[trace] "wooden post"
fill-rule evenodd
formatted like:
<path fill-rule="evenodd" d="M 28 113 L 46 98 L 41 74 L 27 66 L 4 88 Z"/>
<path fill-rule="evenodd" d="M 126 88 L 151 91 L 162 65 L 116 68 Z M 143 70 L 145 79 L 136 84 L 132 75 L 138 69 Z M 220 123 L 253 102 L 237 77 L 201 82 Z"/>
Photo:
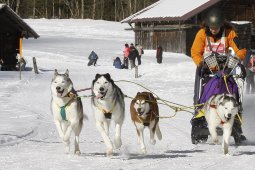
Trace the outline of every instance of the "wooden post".
<path fill-rule="evenodd" d="M 135 66 L 135 78 L 138 78 L 138 66 Z"/>
<path fill-rule="evenodd" d="M 37 66 L 36 59 L 37 58 L 33 57 L 33 62 L 34 70 L 35 74 L 39 74 Z"/>

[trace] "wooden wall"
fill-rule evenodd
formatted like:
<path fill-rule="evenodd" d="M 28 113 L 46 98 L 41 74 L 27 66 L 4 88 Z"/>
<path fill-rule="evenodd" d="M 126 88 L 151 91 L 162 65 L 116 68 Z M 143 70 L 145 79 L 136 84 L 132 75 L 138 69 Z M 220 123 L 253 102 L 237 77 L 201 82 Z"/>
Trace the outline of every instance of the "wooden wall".
<path fill-rule="evenodd" d="M 135 43 L 141 44 L 142 45 L 144 49 L 156 49 L 158 45 L 161 45 L 164 51 L 180 53 L 186 53 L 186 31 L 184 30 L 178 31 L 180 30 L 176 30 L 174 31 L 136 31 L 135 34 Z"/>

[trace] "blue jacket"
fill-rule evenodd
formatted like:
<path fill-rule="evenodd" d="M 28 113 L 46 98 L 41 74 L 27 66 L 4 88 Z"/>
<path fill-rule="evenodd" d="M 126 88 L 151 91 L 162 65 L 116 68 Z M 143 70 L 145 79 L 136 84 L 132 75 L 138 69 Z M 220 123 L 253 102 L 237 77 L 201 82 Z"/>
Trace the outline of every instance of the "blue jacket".
<path fill-rule="evenodd" d="M 122 66 L 121 61 L 119 57 L 118 57 L 114 60 L 113 65 L 114 66 L 116 67 L 114 68 L 121 69 L 122 69 Z"/>
<path fill-rule="evenodd" d="M 90 60 L 94 60 L 98 59 L 98 58 L 97 54 L 93 51 L 92 51 L 89 56 L 88 59 Z"/>

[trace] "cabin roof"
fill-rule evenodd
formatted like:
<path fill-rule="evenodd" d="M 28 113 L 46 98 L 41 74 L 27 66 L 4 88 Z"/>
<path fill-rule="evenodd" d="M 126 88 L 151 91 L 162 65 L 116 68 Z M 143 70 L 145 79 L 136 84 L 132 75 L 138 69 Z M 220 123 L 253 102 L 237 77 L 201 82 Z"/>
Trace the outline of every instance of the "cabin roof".
<path fill-rule="evenodd" d="M 0 19 L 1 21 L 10 23 L 12 25 L 20 31 L 22 35 L 22 37 L 29 38 L 39 38 L 39 35 L 18 15 L 7 5 L 5 4 L 0 4 Z"/>
<path fill-rule="evenodd" d="M 172 0 L 161 0 L 157 2 L 128 17 L 121 21 L 121 23 L 134 23 L 138 22 L 155 21 L 184 21 L 196 15 L 201 12 L 217 3 L 222 0 L 180 0 L 176 1 Z"/>

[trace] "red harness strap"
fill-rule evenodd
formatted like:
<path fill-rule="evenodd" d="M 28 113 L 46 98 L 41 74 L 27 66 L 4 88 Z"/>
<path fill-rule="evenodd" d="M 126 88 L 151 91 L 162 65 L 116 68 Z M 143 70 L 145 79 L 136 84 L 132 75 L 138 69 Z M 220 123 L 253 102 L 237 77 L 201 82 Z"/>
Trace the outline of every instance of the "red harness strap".
<path fill-rule="evenodd" d="M 212 104 L 210 104 L 210 107 L 216 109 L 217 109 L 217 106 Z M 220 124 L 223 125 L 225 122 L 221 120 Z M 216 112 L 219 117 L 220 119 L 220 117 L 217 111 Z"/>

